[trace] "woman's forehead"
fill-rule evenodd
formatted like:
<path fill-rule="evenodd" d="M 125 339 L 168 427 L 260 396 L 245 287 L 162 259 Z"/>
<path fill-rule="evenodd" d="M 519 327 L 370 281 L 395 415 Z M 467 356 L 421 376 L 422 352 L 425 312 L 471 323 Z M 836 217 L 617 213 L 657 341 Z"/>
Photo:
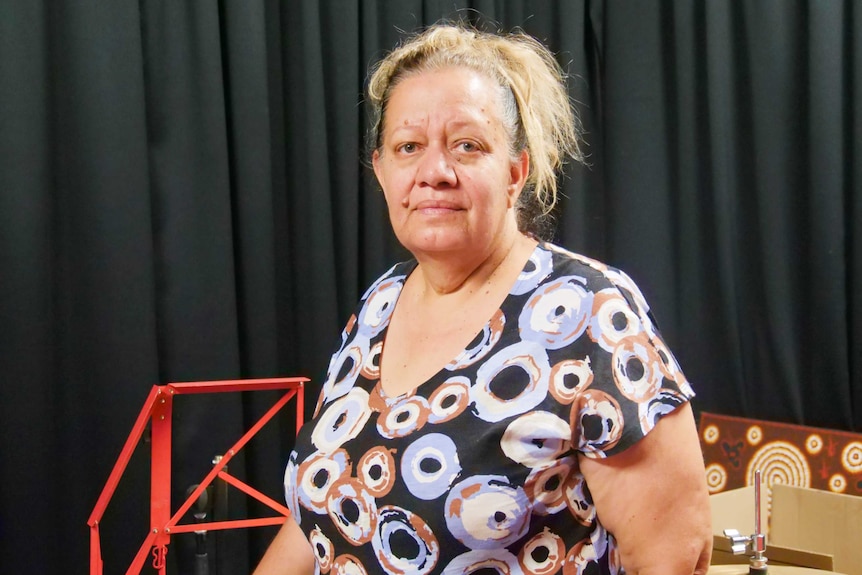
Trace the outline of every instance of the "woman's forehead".
<path fill-rule="evenodd" d="M 385 111 L 386 123 L 393 130 L 403 127 L 420 126 L 436 120 L 455 125 L 485 124 L 500 120 L 500 90 L 495 82 L 481 73 L 465 68 L 449 68 L 442 70 L 429 71 L 416 74 L 404 79 L 394 88 Z"/>
<path fill-rule="evenodd" d="M 406 83 L 420 84 L 424 82 L 435 84 L 446 82 L 450 84 L 461 85 L 467 87 L 481 87 L 486 89 L 499 85 L 491 75 L 469 66 L 452 64 L 444 66 L 412 70 L 405 73 L 398 78 L 391 89 L 392 94 Z"/>

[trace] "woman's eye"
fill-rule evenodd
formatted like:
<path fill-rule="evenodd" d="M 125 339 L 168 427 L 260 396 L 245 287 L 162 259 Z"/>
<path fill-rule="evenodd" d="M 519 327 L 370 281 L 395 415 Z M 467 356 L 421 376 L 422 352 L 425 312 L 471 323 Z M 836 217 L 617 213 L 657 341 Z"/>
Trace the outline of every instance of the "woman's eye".
<path fill-rule="evenodd" d="M 417 145 L 414 143 L 408 143 L 410 142 L 399 145 L 398 147 L 398 151 L 410 154 L 415 152 L 417 149 Z"/>
<path fill-rule="evenodd" d="M 458 148 L 460 151 L 467 152 L 474 152 L 479 149 L 477 145 L 472 142 L 467 141 L 459 143 Z"/>

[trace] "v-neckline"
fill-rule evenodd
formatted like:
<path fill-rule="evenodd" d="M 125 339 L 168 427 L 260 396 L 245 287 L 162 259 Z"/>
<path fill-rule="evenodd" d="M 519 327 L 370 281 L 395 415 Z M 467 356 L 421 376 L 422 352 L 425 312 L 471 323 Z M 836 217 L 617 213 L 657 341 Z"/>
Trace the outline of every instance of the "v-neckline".
<path fill-rule="evenodd" d="M 386 342 L 394 311 L 397 306 L 409 277 L 418 267 L 418 263 L 415 259 L 405 263 L 408 267 L 404 272 L 401 282 L 402 289 L 393 303 L 393 313 L 389 315 L 377 337 L 380 347 L 378 358 L 379 373 L 375 385 L 384 401 L 391 402 L 416 396 L 420 388 L 427 388 L 429 383 L 442 379 L 450 371 L 449 367 L 468 349 L 470 344 L 475 341 L 487 331 L 500 309 L 504 308 L 513 295 L 513 291 L 519 283 L 520 279 L 524 274 L 529 263 L 534 257 L 538 251 L 544 249 L 544 242 L 539 241 L 522 264 L 520 270 L 511 283 L 499 305 L 495 307 L 491 314 L 472 336 L 468 343 L 468 347 L 459 350 L 455 356 L 447 360 L 443 366 L 426 379 L 415 386 L 397 395 L 392 395 L 386 392 L 383 385 L 383 356 L 385 352 Z"/>

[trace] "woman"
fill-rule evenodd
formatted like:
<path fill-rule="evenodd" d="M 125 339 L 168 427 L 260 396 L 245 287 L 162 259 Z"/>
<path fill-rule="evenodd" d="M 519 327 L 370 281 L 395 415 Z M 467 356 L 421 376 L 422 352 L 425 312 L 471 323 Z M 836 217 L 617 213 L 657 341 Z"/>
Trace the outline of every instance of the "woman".
<path fill-rule="evenodd" d="M 527 35 L 497 36 L 461 27 L 437 25 L 391 53 L 373 73 L 368 92 L 377 120 L 371 134 L 373 168 L 385 196 L 394 232 L 416 260 L 396 265 L 369 288 L 342 334 L 342 346 L 332 359 L 314 417 L 301 431 L 284 477 L 291 514 L 255 573 L 468 573 L 484 569 L 504 573 L 654 573 L 664 575 L 706 573 L 711 547 L 708 500 L 699 445 L 689 402 L 693 392 L 653 324 L 641 294 L 624 273 L 539 240 L 539 224 L 556 200 L 556 173 L 566 155 L 579 156 L 574 119 L 557 64 L 547 50 Z"/>

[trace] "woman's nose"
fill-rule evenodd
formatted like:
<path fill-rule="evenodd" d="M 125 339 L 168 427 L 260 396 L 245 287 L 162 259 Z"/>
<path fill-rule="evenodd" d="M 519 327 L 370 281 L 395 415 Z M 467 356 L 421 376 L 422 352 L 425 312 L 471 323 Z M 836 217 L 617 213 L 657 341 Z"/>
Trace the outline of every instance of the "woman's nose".
<path fill-rule="evenodd" d="M 457 181 L 457 177 L 453 165 L 454 159 L 446 148 L 438 146 L 429 146 L 424 152 L 418 169 L 417 176 L 418 183 L 434 187 L 450 187 L 455 185 Z"/>

